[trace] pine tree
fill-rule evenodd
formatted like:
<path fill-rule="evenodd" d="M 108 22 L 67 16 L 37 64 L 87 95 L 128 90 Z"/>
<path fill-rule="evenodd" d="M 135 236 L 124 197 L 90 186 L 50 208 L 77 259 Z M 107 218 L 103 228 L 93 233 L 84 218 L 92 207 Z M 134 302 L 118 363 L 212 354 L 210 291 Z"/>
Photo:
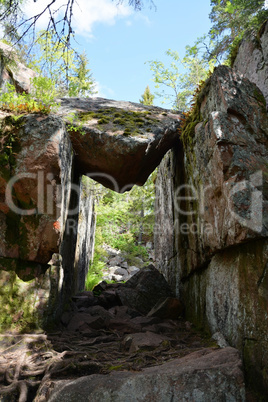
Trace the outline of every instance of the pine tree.
<path fill-rule="evenodd" d="M 75 61 L 74 66 L 72 70 L 72 74 L 69 78 L 69 96 L 87 96 L 92 95 L 96 93 L 95 86 L 95 82 L 92 76 L 91 70 L 88 67 L 88 60 L 86 55 L 87 54 L 83 53 L 79 55 Z"/>
<path fill-rule="evenodd" d="M 149 106 L 152 106 L 155 97 L 150 91 L 150 89 L 148 85 L 147 85 L 144 92 L 141 97 L 143 98 L 138 101 L 142 104 Z"/>

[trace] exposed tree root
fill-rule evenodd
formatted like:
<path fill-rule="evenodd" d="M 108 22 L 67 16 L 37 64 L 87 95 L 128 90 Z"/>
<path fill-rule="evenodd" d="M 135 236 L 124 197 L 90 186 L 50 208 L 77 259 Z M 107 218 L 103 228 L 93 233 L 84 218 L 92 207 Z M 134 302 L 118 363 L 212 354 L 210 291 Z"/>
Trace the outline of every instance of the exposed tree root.
<path fill-rule="evenodd" d="M 100 373 L 107 374 L 114 370 L 123 370 L 139 371 L 146 367 L 159 365 L 173 359 L 187 354 L 205 346 L 201 338 L 192 332 L 179 331 L 169 334 L 171 341 L 166 342 L 155 348 L 141 348 L 135 352 L 126 351 L 123 342 L 125 334 L 112 330 L 100 329 L 97 336 L 84 335 L 78 332 L 60 332 L 48 335 L 19 335 L 15 336 L 7 335 L 6 340 L 9 336 L 11 341 L 5 341 L 1 351 L 1 341 L 0 344 L 0 395 L 10 398 L 5 400 L 24 402 L 32 401 L 39 402 L 48 401 L 50 393 L 56 381 L 74 379 L 82 376 Z"/>

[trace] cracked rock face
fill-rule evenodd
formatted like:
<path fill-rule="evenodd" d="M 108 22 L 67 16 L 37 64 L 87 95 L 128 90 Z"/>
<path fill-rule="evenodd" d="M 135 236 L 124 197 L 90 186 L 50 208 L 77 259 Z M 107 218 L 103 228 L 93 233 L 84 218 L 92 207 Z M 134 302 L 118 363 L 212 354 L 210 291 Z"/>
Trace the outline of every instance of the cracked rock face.
<path fill-rule="evenodd" d="M 220 331 L 231 346 L 238 348 L 243 358 L 247 378 L 254 388 L 267 394 L 268 386 L 267 370 L 268 364 L 267 314 L 268 302 L 268 245 L 267 241 L 268 229 L 268 150 L 268 119 L 264 97 L 259 89 L 239 72 L 225 66 L 217 67 L 200 94 L 195 112 L 195 120 L 184 138 L 185 146 L 174 150 L 165 157 L 158 170 L 158 176 L 156 184 L 157 194 L 155 237 L 156 267 L 161 270 L 168 282 L 185 303 L 186 318 L 214 333 Z"/>
<path fill-rule="evenodd" d="M 179 137 L 178 130 L 180 123 L 180 115 L 171 113 L 167 110 L 155 107 L 146 107 L 140 104 L 127 102 L 121 102 L 99 98 L 86 99 L 70 98 L 61 100 L 61 105 L 57 112 L 67 123 L 76 158 L 76 167 L 81 174 L 88 175 L 97 181 L 118 192 L 123 192 L 131 189 L 134 184 L 143 185 L 152 171 L 156 168 L 167 151 L 174 146 Z"/>
<path fill-rule="evenodd" d="M 11 60 L 11 62 L 6 64 L 4 63 L 1 57 L 0 64 L 0 88 L 5 91 L 8 83 L 15 85 L 16 91 L 21 93 L 24 92 L 29 93 L 31 90 L 31 80 L 38 75 L 31 69 L 22 64 L 19 60 L 12 47 L 0 41 L 0 54 L 7 58 Z"/>
<path fill-rule="evenodd" d="M 268 151 L 268 118 L 263 95 L 256 86 L 237 72 L 225 66 L 221 66 L 216 69 L 205 89 L 200 107 L 200 121 L 196 124 L 192 142 L 188 141 L 185 148 L 187 181 L 196 192 L 195 200 L 196 205 L 188 205 L 188 210 L 194 212 L 188 219 L 188 223 L 196 224 L 198 228 L 195 234 L 189 233 L 188 272 L 195 266 L 206 261 L 217 251 L 257 238 L 266 237 L 268 233 L 267 169 Z"/>
<path fill-rule="evenodd" d="M 239 48 L 233 67 L 240 72 L 247 78 L 251 81 L 257 85 L 262 92 L 266 100 L 268 106 L 268 20 L 263 26 L 259 38 L 249 38 L 245 37 L 242 41 Z"/>

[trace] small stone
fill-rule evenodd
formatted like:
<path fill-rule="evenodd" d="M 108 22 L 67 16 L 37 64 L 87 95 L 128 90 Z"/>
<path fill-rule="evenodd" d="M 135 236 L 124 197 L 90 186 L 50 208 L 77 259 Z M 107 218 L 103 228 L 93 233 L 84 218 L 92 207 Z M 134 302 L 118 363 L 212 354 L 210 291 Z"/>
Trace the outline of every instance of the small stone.
<path fill-rule="evenodd" d="M 128 275 L 128 272 L 125 268 L 119 267 L 114 271 L 116 272 L 113 272 L 117 275 L 125 276 Z"/>
<path fill-rule="evenodd" d="M 128 268 L 128 272 L 131 273 L 135 273 L 140 271 L 141 270 L 137 267 L 135 266 L 131 266 L 129 267 Z"/>
<path fill-rule="evenodd" d="M 107 282 L 103 281 L 101 282 L 97 285 L 94 287 L 93 291 L 94 293 L 101 292 L 105 290 L 107 286 Z"/>
<path fill-rule="evenodd" d="M 229 346 L 228 342 L 226 340 L 221 332 L 217 332 L 213 334 L 211 338 L 212 340 L 216 341 L 216 342 L 220 348 L 225 348 Z"/>
<path fill-rule="evenodd" d="M 78 330 L 85 324 L 87 324 L 90 328 L 97 329 L 104 328 L 106 324 L 105 325 L 105 320 L 101 317 L 100 316 L 96 316 L 92 317 L 90 314 L 82 313 L 78 313 L 73 316 L 68 325 L 67 330 L 73 332 Z"/>
<path fill-rule="evenodd" d="M 122 275 L 118 275 L 114 274 L 112 276 L 112 280 L 117 281 L 118 281 L 118 282 L 123 280 L 123 276 Z"/>
<path fill-rule="evenodd" d="M 119 256 L 117 256 L 113 257 L 113 258 L 109 260 L 109 265 L 112 266 L 119 266 L 123 260 L 123 258 Z"/>
<path fill-rule="evenodd" d="M 152 332 L 146 331 L 144 334 L 144 332 L 132 334 L 125 337 L 122 343 L 122 345 L 125 350 L 129 350 L 130 353 L 134 353 L 141 349 L 154 349 L 161 345 L 164 341 L 168 341 L 171 339 L 164 335 L 162 335 L 156 334 Z"/>
<path fill-rule="evenodd" d="M 185 327 L 187 331 L 190 331 L 192 327 L 193 324 L 191 322 L 187 321 L 185 323 Z"/>
<path fill-rule="evenodd" d="M 115 318 L 110 320 L 109 325 L 109 329 L 111 330 L 115 330 L 124 334 L 131 333 L 140 332 L 141 328 L 142 327 L 138 324 L 133 323 L 132 320 L 125 318 L 127 317 L 123 317 L 121 318 Z"/>

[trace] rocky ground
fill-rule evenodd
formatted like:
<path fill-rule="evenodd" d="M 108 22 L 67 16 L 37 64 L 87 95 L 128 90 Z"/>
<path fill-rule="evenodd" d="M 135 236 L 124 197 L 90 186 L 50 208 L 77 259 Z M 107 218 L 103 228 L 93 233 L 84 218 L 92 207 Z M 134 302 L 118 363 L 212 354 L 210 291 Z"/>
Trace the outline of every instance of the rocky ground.
<path fill-rule="evenodd" d="M 219 334 L 211 340 L 195 330 L 191 323 L 183 320 L 183 307 L 180 301 L 175 298 L 163 276 L 151 265 L 142 269 L 125 283 L 107 284 L 103 282 L 96 287 L 93 292 L 85 291 L 72 298 L 71 308 L 63 314 L 57 331 L 47 334 L 6 335 L 2 337 L 0 364 L 0 402 L 53 401 L 145 401 L 220 401 L 245 401 L 245 392 L 240 358 L 236 350 L 227 346 Z"/>
<path fill-rule="evenodd" d="M 141 257 L 130 255 L 112 247 L 106 244 L 103 244 L 103 254 L 104 254 L 102 258 L 105 263 L 105 268 L 102 273 L 103 273 L 103 280 L 107 281 L 122 282 L 126 282 L 134 275 L 143 267 L 149 263 L 154 261 L 154 252 L 152 242 L 147 242 L 145 247 L 147 251 L 148 255 L 148 260 L 147 264 Z"/>

